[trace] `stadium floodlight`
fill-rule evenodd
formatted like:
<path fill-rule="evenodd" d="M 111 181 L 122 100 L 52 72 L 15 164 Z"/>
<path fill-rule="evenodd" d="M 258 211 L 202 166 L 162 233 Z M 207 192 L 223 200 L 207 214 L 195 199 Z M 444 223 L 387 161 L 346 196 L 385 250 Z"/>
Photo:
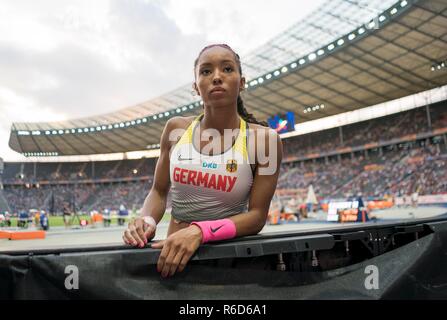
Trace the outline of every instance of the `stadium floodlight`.
<path fill-rule="evenodd" d="M 186 105 L 185 107 L 184 105 L 182 108 L 182 111 L 186 111 L 187 109 Z"/>
<path fill-rule="evenodd" d="M 83 131 L 83 130 L 79 128 L 80 129 L 77 129 L 78 134 L 79 133 L 82 133 Z"/>
<path fill-rule="evenodd" d="M 65 132 L 65 134 L 69 134 L 70 132 L 70 130 L 66 129 Z"/>
<path fill-rule="evenodd" d="M 131 123 L 130 122 L 126 122 L 125 125 L 126 127 L 130 126 Z"/>
<path fill-rule="evenodd" d="M 189 109 L 193 109 L 194 107 L 195 106 L 191 105 L 190 104 Z"/>
<path fill-rule="evenodd" d="M 317 55 L 321 56 L 322 55 L 324 54 L 324 50 L 322 49 L 321 49 L 317 51 Z"/>
<path fill-rule="evenodd" d="M 373 19 L 368 25 L 369 28 L 371 29 L 375 27 L 375 23 Z"/>
<path fill-rule="evenodd" d="M 63 134 L 65 132 L 63 130 L 59 130 L 58 132 L 59 134 Z"/>
<path fill-rule="evenodd" d="M 289 69 L 285 66 L 281 68 L 281 72 L 284 73 L 286 73 L 288 70 Z"/>
<path fill-rule="evenodd" d="M 169 112 L 165 112 L 164 115 L 165 116 L 169 116 Z"/>
<path fill-rule="evenodd" d="M 325 106 L 326 105 L 322 104 L 319 106 L 323 109 Z"/>
<path fill-rule="evenodd" d="M 73 134 L 77 132 L 76 131 L 75 129 L 71 129 L 71 133 Z"/>
<path fill-rule="evenodd" d="M 142 121 L 144 123 L 145 123 L 149 120 L 147 118 L 143 118 Z"/>
<path fill-rule="evenodd" d="M 42 133 L 40 131 L 36 130 L 37 131 L 32 131 L 32 135 L 39 135 Z"/>
<path fill-rule="evenodd" d="M 131 123 L 131 125 L 135 125 L 136 124 L 135 120 L 133 120 L 129 123 Z"/>
<path fill-rule="evenodd" d="M 360 35 L 364 33 L 365 31 L 366 30 L 362 27 L 363 28 L 359 28 L 358 33 Z"/>
<path fill-rule="evenodd" d="M 90 131 L 89 130 L 88 128 L 84 128 L 84 130 L 82 130 L 86 133 Z"/>
<path fill-rule="evenodd" d="M 195 105 L 197 108 L 199 105 L 203 105 L 203 101 L 199 101 L 201 102 L 196 102 Z"/>
<path fill-rule="evenodd" d="M 254 86 L 258 84 L 258 81 L 256 80 L 254 80 L 250 82 L 250 86 Z"/>
<path fill-rule="evenodd" d="M 384 15 L 380 15 L 382 16 L 379 16 L 379 22 L 384 22 L 382 21 L 386 20 L 386 17 Z"/>
<path fill-rule="evenodd" d="M 181 111 L 180 107 L 179 109 L 178 107 L 176 110 L 177 113 L 180 113 Z"/>
<path fill-rule="evenodd" d="M 333 44 L 329 44 L 331 45 L 328 45 L 327 49 L 330 51 L 334 49 L 335 47 L 335 45 Z"/>
<path fill-rule="evenodd" d="M 397 13 L 397 10 L 398 9 L 394 8 L 390 11 L 391 15 L 395 15 L 393 14 Z"/>
<path fill-rule="evenodd" d="M 28 131 L 20 130 L 22 131 L 18 131 L 18 135 L 29 135 L 29 132 Z"/>
<path fill-rule="evenodd" d="M 351 41 L 356 37 L 354 33 L 350 33 L 352 34 L 349 34 L 348 39 Z"/>
<path fill-rule="evenodd" d="M 156 120 L 157 118 L 156 114 L 155 116 L 154 114 L 153 119 Z"/>
<path fill-rule="evenodd" d="M 53 130 L 52 133 L 53 135 L 57 135 L 59 133 L 55 130 Z"/>
<path fill-rule="evenodd" d="M 247 89 L 249 87 L 247 83 L 246 82 L 245 87 Z"/>
<path fill-rule="evenodd" d="M 308 110 L 304 109 L 304 113 L 307 113 L 307 111 Z"/>
<path fill-rule="evenodd" d="M 343 39 L 339 39 L 337 42 L 337 46 L 338 45 L 340 46 L 344 44 L 344 40 Z"/>
<path fill-rule="evenodd" d="M 97 126 L 96 129 L 96 131 L 100 131 L 103 129 L 99 126 Z"/>
<path fill-rule="evenodd" d="M 309 62 L 310 61 L 311 61 L 315 59 L 316 58 L 316 54 L 314 53 L 312 53 L 308 55 Z"/>
<path fill-rule="evenodd" d="M 279 70 L 275 70 L 277 71 L 274 71 L 273 75 L 276 76 L 280 75 L 280 71 Z"/>
<path fill-rule="evenodd" d="M 164 115 L 162 113 L 158 115 L 158 118 L 163 118 Z"/>
<path fill-rule="evenodd" d="M 117 123 L 112 126 L 115 128 L 119 128 L 119 123 L 118 125 Z"/>
<path fill-rule="evenodd" d="M 264 80 L 261 76 L 259 79 L 258 77 L 258 83 L 260 83 L 260 84 L 264 82 Z"/>
<path fill-rule="evenodd" d="M 290 66 L 292 69 L 296 68 L 298 64 L 295 62 L 290 65 Z"/>
<path fill-rule="evenodd" d="M 437 68 L 439 71 L 441 69 L 441 65 L 438 65 Z"/>
<path fill-rule="evenodd" d="M 94 132 L 95 130 L 94 126 L 93 128 L 92 126 L 90 129 L 90 132 Z"/>
<path fill-rule="evenodd" d="M 203 101 L 200 101 L 200 105 L 203 105 L 204 104 Z"/>
<path fill-rule="evenodd" d="M 406 2 L 405 0 L 401 2 L 400 5 L 402 7 L 406 6 L 408 4 L 407 1 Z"/>
<path fill-rule="evenodd" d="M 136 124 L 140 124 L 141 123 L 141 119 L 137 119 L 136 122 Z"/>
<path fill-rule="evenodd" d="M 104 130 L 108 129 L 107 128 L 107 126 L 104 125 L 100 127 L 103 129 Z"/>
<path fill-rule="evenodd" d="M 46 136 L 47 135 L 51 134 L 51 132 L 47 130 L 45 132 Z"/>
<path fill-rule="evenodd" d="M 119 126 L 121 128 L 122 128 L 126 125 L 124 123 L 120 123 Z"/>

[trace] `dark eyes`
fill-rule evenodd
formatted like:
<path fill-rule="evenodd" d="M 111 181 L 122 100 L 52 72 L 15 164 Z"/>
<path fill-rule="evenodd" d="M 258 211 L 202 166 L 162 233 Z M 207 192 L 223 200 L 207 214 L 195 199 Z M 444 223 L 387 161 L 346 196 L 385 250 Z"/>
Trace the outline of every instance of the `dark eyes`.
<path fill-rule="evenodd" d="M 211 74 L 212 70 L 210 69 L 202 69 L 200 72 L 201 75 L 207 75 Z M 227 66 L 223 68 L 223 70 L 224 72 L 229 73 L 233 71 L 234 70 L 231 66 Z"/>

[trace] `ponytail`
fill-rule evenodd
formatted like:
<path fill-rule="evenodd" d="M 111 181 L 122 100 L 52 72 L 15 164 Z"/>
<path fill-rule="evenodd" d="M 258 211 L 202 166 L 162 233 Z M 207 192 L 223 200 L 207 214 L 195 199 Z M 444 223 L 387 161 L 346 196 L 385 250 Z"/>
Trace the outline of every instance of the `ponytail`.
<path fill-rule="evenodd" d="M 264 121 L 258 121 L 253 115 L 253 114 L 247 112 L 247 110 L 245 109 L 243 101 L 240 95 L 239 94 L 237 101 L 237 111 L 238 113 L 246 122 L 251 123 L 258 124 L 263 126 L 268 127 L 268 124 Z"/>

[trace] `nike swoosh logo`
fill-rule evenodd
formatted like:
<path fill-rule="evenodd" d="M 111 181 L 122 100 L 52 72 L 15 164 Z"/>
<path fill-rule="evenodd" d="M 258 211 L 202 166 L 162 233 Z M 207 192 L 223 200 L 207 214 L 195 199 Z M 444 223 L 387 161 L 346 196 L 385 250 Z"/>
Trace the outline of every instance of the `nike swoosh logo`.
<path fill-rule="evenodd" d="M 224 226 L 225 225 L 222 225 L 214 229 L 211 227 L 210 228 L 211 232 L 214 233 Z"/>
<path fill-rule="evenodd" d="M 178 157 L 179 162 L 180 161 L 187 160 L 194 160 L 191 158 L 181 158 L 180 154 Z"/>

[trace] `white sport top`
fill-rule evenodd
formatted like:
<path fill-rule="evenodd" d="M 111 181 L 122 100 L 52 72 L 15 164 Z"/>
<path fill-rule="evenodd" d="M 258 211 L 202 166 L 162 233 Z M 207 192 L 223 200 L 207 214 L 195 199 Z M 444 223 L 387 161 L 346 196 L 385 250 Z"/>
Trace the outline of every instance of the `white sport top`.
<path fill-rule="evenodd" d="M 174 219 L 186 222 L 221 219 L 247 211 L 248 200 L 253 181 L 253 171 L 248 160 L 247 143 L 247 123 L 240 117 L 240 126 L 238 135 L 232 147 L 220 154 L 214 155 L 201 154 L 193 144 L 194 131 L 203 116 L 203 113 L 196 117 L 177 143 L 172 149 L 170 157 L 170 173 L 172 204 L 172 215 Z"/>

